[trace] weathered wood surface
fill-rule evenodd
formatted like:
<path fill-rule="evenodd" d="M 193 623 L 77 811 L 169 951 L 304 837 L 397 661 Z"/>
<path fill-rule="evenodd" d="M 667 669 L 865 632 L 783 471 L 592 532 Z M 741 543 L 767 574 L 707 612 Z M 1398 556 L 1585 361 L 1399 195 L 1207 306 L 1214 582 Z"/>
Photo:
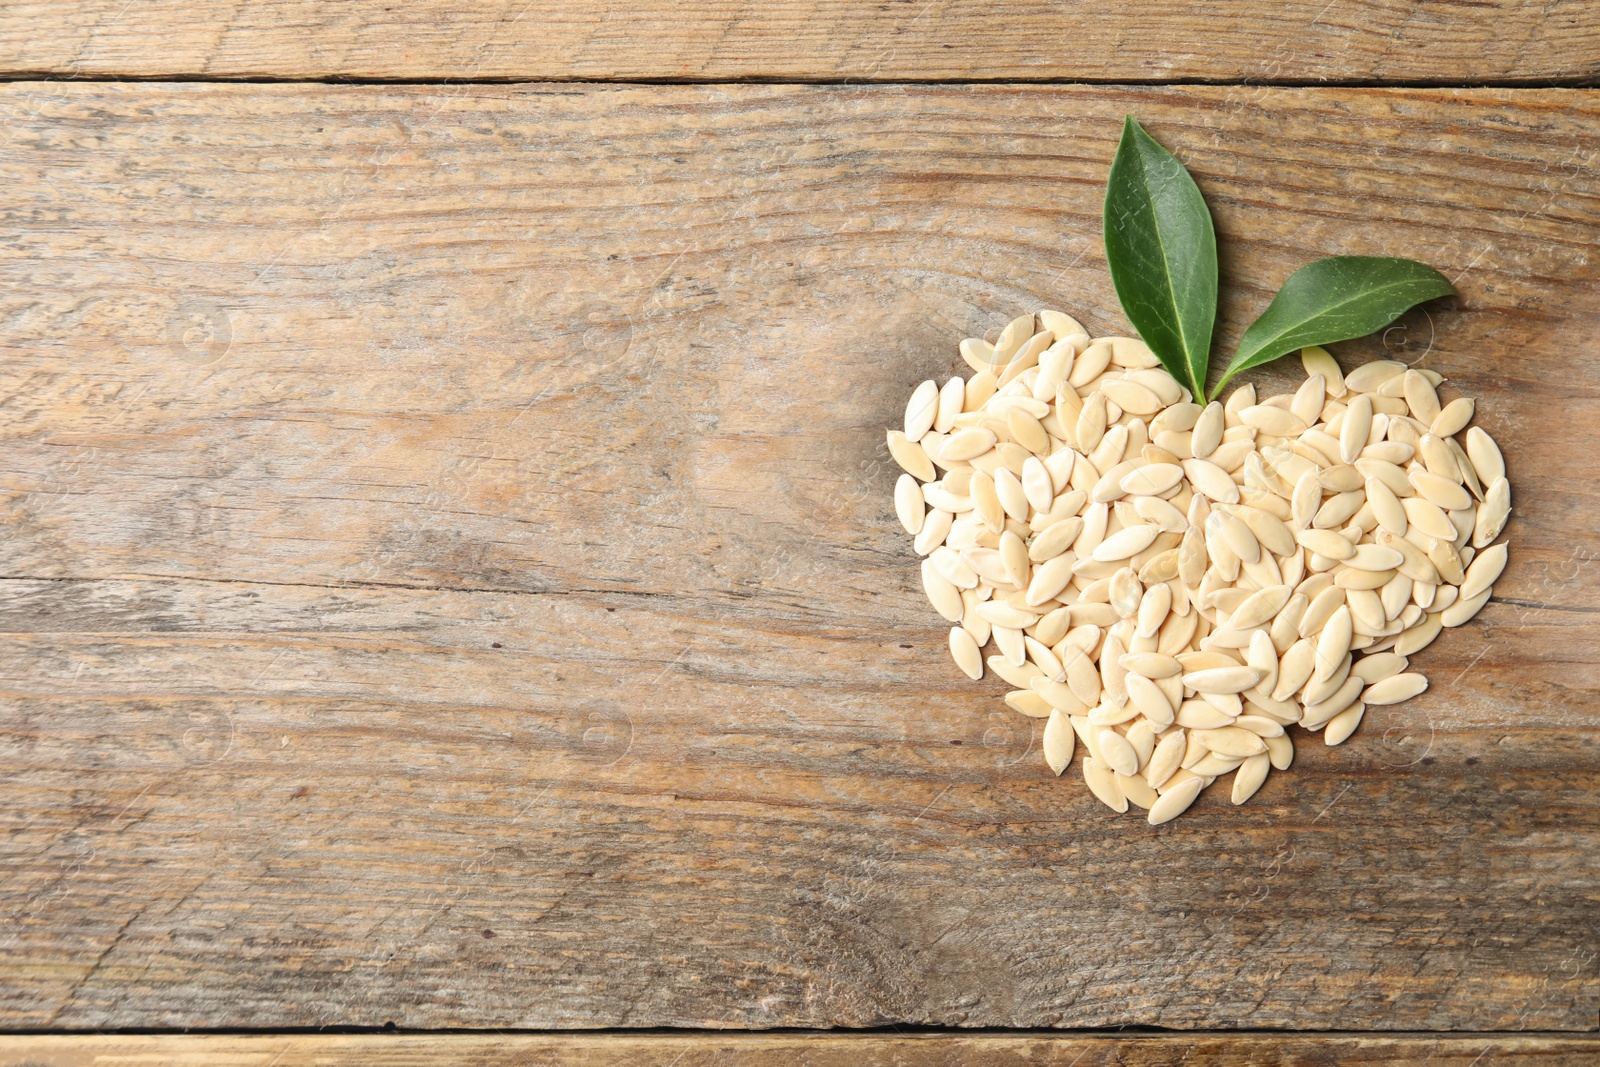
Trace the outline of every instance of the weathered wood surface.
<path fill-rule="evenodd" d="M 0 1037 L 0 1067 L 148 1067 L 153 1063 L 187 1067 L 520 1067 L 533 1063 L 546 1067 L 721 1067 L 731 1062 L 752 1067 L 853 1067 L 865 1063 L 891 1067 L 1037 1067 L 1071 1064 L 1075 1067 L 1234 1067 L 1238 1064 L 1268 1062 L 1289 1067 L 1398 1067 L 1412 1064 L 1433 1067 L 1577 1067 L 1594 1064 L 1600 1045 L 1594 1037 L 1555 1035 L 1306 1035 L 1224 1034 L 1111 1036 L 1020 1033 L 1013 1035 L 964 1036 L 932 1034 L 786 1035 L 718 1034 L 494 1035 L 112 1035 Z"/>
<path fill-rule="evenodd" d="M 1482 0 L 1465 5 L 1444 0 L 1235 0 L 1201 5 L 1175 0 L 1109 6 L 1092 0 L 880 3 L 875 0 L 771 0 L 764 2 L 541 0 L 417 0 L 403 4 L 363 0 L 27 0 L 0 5 L 0 73 L 114 77 L 470 79 L 920 80 L 1239 81 L 1294 83 L 1345 81 L 1592 83 L 1600 74 L 1600 14 L 1588 0 Z"/>
<path fill-rule="evenodd" d="M 403 1027 L 970 1025 L 1594 1030 L 1596 1019 L 1600 535 L 1596 536 L 1600 95 L 1582 92 L 882 87 L 337 87 L 14 84 L 0 91 L 11 146 L 0 156 L 4 538 L 0 542 L 0 1023 L 12 1027 L 253 1027 L 396 1023 Z M 883 436 L 915 381 L 956 368 L 955 341 L 1039 304 L 1068 307 L 1099 331 L 1122 328 L 1099 248 L 1099 196 L 1122 114 L 1132 110 L 1189 161 L 1214 206 L 1225 250 L 1224 348 L 1290 269 L 1328 252 L 1411 254 L 1445 270 L 1463 297 L 1388 334 L 1386 345 L 1481 399 L 1479 420 L 1505 444 L 1515 490 L 1511 563 L 1483 615 L 1418 657 L 1434 686 L 1331 751 L 1315 741 L 1244 810 L 1211 796 L 1168 828 L 1108 815 L 1070 774 L 1049 777 L 1030 721 L 954 671 L 892 509 Z M 1385 347 L 1376 340 L 1340 346 L 1348 365 Z"/>

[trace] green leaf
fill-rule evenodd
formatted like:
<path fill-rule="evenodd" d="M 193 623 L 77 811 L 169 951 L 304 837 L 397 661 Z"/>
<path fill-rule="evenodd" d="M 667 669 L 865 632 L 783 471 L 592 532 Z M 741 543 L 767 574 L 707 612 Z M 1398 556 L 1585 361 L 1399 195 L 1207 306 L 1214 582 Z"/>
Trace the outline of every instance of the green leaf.
<path fill-rule="evenodd" d="M 1104 206 L 1104 236 L 1108 265 L 1120 303 L 1130 323 L 1172 376 L 1189 387 L 1197 402 L 1203 402 L 1208 359 L 1217 306 L 1217 253 L 1212 218 L 1194 180 L 1176 157 L 1156 143 L 1129 115 L 1110 172 Z"/>
<path fill-rule="evenodd" d="M 1240 371 L 1260 365 L 1307 346 L 1325 344 L 1365 336 L 1393 322 L 1402 313 L 1424 300 L 1451 295 L 1455 292 L 1449 281 L 1435 269 L 1410 259 L 1362 256 L 1335 256 L 1316 261 L 1292 273 L 1266 310 L 1247 330 L 1217 389 Z"/>

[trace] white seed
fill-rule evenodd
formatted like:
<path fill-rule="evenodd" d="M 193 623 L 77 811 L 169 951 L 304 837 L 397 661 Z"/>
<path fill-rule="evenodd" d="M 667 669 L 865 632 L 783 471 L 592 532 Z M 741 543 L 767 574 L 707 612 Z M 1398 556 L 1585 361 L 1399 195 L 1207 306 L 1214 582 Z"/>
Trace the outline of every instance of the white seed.
<path fill-rule="evenodd" d="M 1357 678 L 1348 678 L 1326 699 L 1318 702 L 1306 704 L 1301 724 L 1308 729 L 1318 728 L 1324 725 L 1335 715 L 1348 707 L 1362 695 L 1363 683 Z"/>
<path fill-rule="evenodd" d="M 1191 777 L 1170 786 L 1149 809 L 1147 819 L 1150 825 L 1160 825 L 1172 820 L 1189 808 L 1197 797 L 1205 783 L 1203 778 Z"/>
<path fill-rule="evenodd" d="M 1429 427 L 1431 433 L 1442 438 L 1452 437 L 1461 431 L 1473 417 L 1475 404 L 1471 398 L 1459 397 L 1443 407 L 1439 415 L 1432 420 Z"/>
<path fill-rule="evenodd" d="M 991 636 L 994 643 L 1006 661 L 1014 667 L 1023 667 L 1027 662 L 1027 652 L 1022 629 L 1011 627 L 991 624 Z"/>
<path fill-rule="evenodd" d="M 1096 736 L 1101 756 L 1112 770 L 1125 775 L 1136 775 L 1138 768 L 1138 758 L 1136 752 L 1124 737 L 1111 728 L 1106 727 Z"/>
<path fill-rule="evenodd" d="M 1371 399 L 1363 394 L 1355 397 L 1346 409 L 1339 434 L 1341 459 L 1346 463 L 1354 463 L 1366 446 L 1372 423 L 1373 412 Z"/>
<path fill-rule="evenodd" d="M 1182 461 L 1181 466 L 1190 482 L 1199 493 L 1219 503 L 1237 503 L 1240 498 L 1238 487 L 1230 476 L 1224 469 L 1205 459 L 1189 459 Z"/>
<path fill-rule="evenodd" d="M 1026 602 L 1029 606 L 1043 605 L 1061 593 L 1072 579 L 1073 575 L 1072 569 L 1076 561 L 1071 552 L 1056 557 L 1035 567 L 1033 576 L 1027 587 Z"/>
<path fill-rule="evenodd" d="M 1276 684 L 1279 665 L 1279 655 L 1269 631 L 1259 629 L 1252 632 L 1249 644 L 1246 651 L 1246 664 L 1262 672 L 1262 679 L 1252 691 L 1258 698 L 1261 694 L 1268 694 Z"/>
<path fill-rule="evenodd" d="M 1026 522 L 1030 518 L 1032 506 L 1025 492 L 1023 484 L 1016 474 L 1002 466 L 993 473 L 993 482 L 998 500 L 1006 516 L 1018 522 Z M 1029 457 L 1029 462 L 1036 462 L 1035 457 Z M 1048 498 L 1046 502 L 1046 510 L 1050 502 Z"/>
<path fill-rule="evenodd" d="M 1362 701 L 1368 705 L 1387 705 L 1397 703 L 1415 696 L 1426 690 L 1428 683 L 1426 677 L 1417 673 L 1400 673 L 1380 680 L 1367 687 L 1362 694 Z"/>
<path fill-rule="evenodd" d="M 948 433 L 953 426 L 956 417 L 962 413 L 966 396 L 966 382 L 959 377 L 952 377 L 940 388 L 933 428 L 942 433 Z"/>
<path fill-rule="evenodd" d="M 1403 536 L 1407 528 L 1407 517 L 1399 499 L 1384 481 L 1369 476 L 1364 483 L 1364 489 L 1367 501 L 1378 524 L 1396 536 Z"/>
<path fill-rule="evenodd" d="M 1126 412 L 1138 415 L 1151 415 L 1159 411 L 1164 405 L 1155 393 L 1143 385 L 1125 378 L 1108 378 L 1102 381 L 1101 387 L 1107 397 Z"/>
<path fill-rule="evenodd" d="M 1074 516 L 1047 527 L 1033 537 L 1028 546 L 1028 558 L 1034 562 L 1041 563 L 1054 558 L 1068 551 L 1083 529 L 1084 519 Z"/>
<path fill-rule="evenodd" d="M 1031 663 L 1015 664 L 1009 661 L 1003 656 L 988 656 L 985 661 L 988 668 L 1008 683 L 1020 689 L 1030 687 L 1033 680 L 1043 676 L 1037 667 Z"/>
<path fill-rule="evenodd" d="M 984 373 L 988 372 L 996 366 L 995 351 L 994 346 L 978 338 L 967 338 L 960 343 L 959 348 L 962 357 L 975 372 Z"/>
<path fill-rule="evenodd" d="M 1302 365 L 1307 375 L 1321 375 L 1325 381 L 1327 395 L 1336 398 L 1344 396 L 1347 390 L 1344 376 L 1334 358 L 1321 346 L 1310 346 L 1300 350 Z"/>
<path fill-rule="evenodd" d="M 1310 525 L 1321 504 L 1321 487 L 1315 470 L 1306 470 L 1297 479 L 1290 499 L 1291 505 L 1291 516 L 1296 526 L 1302 529 Z"/>
<path fill-rule="evenodd" d="M 1453 524 L 1443 510 L 1429 500 L 1419 497 L 1402 497 L 1401 502 L 1406 512 L 1409 527 L 1415 527 L 1418 531 L 1430 537 L 1453 541 L 1457 534 Z"/>
<path fill-rule="evenodd" d="M 1360 724 L 1366 707 L 1365 702 L 1356 702 L 1344 710 L 1334 715 L 1327 723 L 1324 729 L 1324 740 L 1327 745 L 1332 746 L 1340 744 L 1350 736 Z"/>
<path fill-rule="evenodd" d="M 1232 724 L 1236 716 L 1201 699 L 1182 701 L 1175 713 L 1174 721 L 1178 725 L 1190 730 L 1196 730 L 1218 728 Z"/>
<path fill-rule="evenodd" d="M 1429 425 L 1441 412 L 1441 407 L 1436 393 L 1431 383 L 1422 373 L 1416 370 L 1407 370 L 1402 380 L 1402 392 L 1412 415 L 1425 425 Z"/>
<path fill-rule="evenodd" d="M 901 474 L 896 484 L 894 499 L 897 516 L 908 533 L 915 535 L 921 531 L 926 515 L 921 485 L 909 474 Z"/>
<path fill-rule="evenodd" d="M 1033 629 L 1033 636 L 1047 645 L 1055 646 L 1065 635 L 1070 627 L 1070 607 L 1060 607 L 1049 612 L 1036 623 Z"/>
<path fill-rule="evenodd" d="M 1347 539 L 1333 530 L 1314 529 L 1296 531 L 1296 540 L 1308 550 L 1333 560 L 1347 560 L 1355 554 L 1355 546 Z"/>
<path fill-rule="evenodd" d="M 940 574 L 957 587 L 963 589 L 975 588 L 979 583 L 978 575 L 968 562 L 957 552 L 948 547 L 940 547 L 931 554 L 929 559 Z"/>
<path fill-rule="evenodd" d="M 959 462 L 973 459 L 988 451 L 996 444 L 997 438 L 991 430 L 981 427 L 973 427 L 957 431 L 946 439 L 940 448 L 938 458 L 942 462 Z"/>
<path fill-rule="evenodd" d="M 1017 690 L 1006 694 L 1004 700 L 1007 705 L 1019 713 L 1031 718 L 1045 718 L 1054 710 L 1036 693 L 1030 690 Z"/>
<path fill-rule="evenodd" d="M 1440 579 L 1437 569 L 1422 549 L 1406 537 L 1397 537 L 1387 531 L 1379 530 L 1377 543 L 1391 547 L 1401 552 L 1403 559 L 1398 569 L 1403 574 L 1417 582 L 1437 584 Z"/>
<path fill-rule="evenodd" d="M 1286 734 L 1282 736 L 1263 738 L 1268 750 L 1268 754 L 1272 767 L 1279 770 L 1287 770 L 1293 761 L 1293 743 Z"/>
<path fill-rule="evenodd" d="M 1204 458 L 1212 454 L 1221 444 L 1225 428 L 1225 417 L 1223 405 L 1219 402 L 1213 401 L 1205 407 L 1195 422 L 1191 435 L 1191 452 L 1194 458 Z"/>
<path fill-rule="evenodd" d="M 1469 600 L 1489 590 L 1493 583 L 1502 573 L 1507 561 L 1507 546 L 1502 543 L 1486 549 L 1475 557 L 1467 569 L 1460 585 L 1459 597 L 1464 600 Z"/>
<path fill-rule="evenodd" d="M 1364 477 L 1376 479 L 1383 482 L 1397 497 L 1403 498 L 1412 496 L 1415 492 L 1405 472 L 1393 463 L 1370 456 L 1364 456 L 1355 462 L 1354 466 Z"/>
<path fill-rule="evenodd" d="M 1253 796 L 1265 781 L 1271 767 L 1270 756 L 1264 752 L 1247 757 L 1236 771 L 1232 787 L 1231 798 L 1233 805 L 1241 805 Z"/>
<path fill-rule="evenodd" d="M 1281 437 L 1292 437 L 1297 436 L 1308 428 L 1308 424 L 1290 411 L 1271 405 L 1255 405 L 1243 409 L 1239 414 L 1244 424 L 1251 426 L 1263 433 Z"/>
<path fill-rule="evenodd" d="M 1261 589 L 1247 597 L 1234 611 L 1229 619 L 1229 625 L 1236 629 L 1247 629 L 1263 625 L 1275 616 L 1287 603 L 1292 592 L 1289 585 L 1278 585 Z"/>
<path fill-rule="evenodd" d="M 1427 542 L 1427 557 L 1434 565 L 1441 579 L 1453 588 L 1458 586 L 1464 580 L 1466 563 L 1459 551 L 1449 541 L 1429 538 Z"/>
<path fill-rule="evenodd" d="M 964 411 L 976 411 L 996 394 L 998 384 L 997 379 L 990 369 L 975 367 L 976 373 L 966 383 Z"/>
<path fill-rule="evenodd" d="M 1015 355 L 1034 334 L 1034 316 L 1030 314 L 1012 319 L 1003 330 L 994 345 L 995 366 L 1003 367 L 1011 361 Z"/>
<path fill-rule="evenodd" d="M 971 478 L 969 484 L 969 496 L 973 503 L 974 509 L 990 533 L 998 534 L 1005 529 L 1006 515 L 998 494 L 995 477 L 979 469 Z M 1001 468 L 995 472 L 998 474 L 1005 469 Z"/>
<path fill-rule="evenodd" d="M 960 623 L 963 613 L 963 606 L 960 593 L 956 586 L 939 574 L 930 560 L 923 560 L 921 574 L 924 591 L 933 607 L 949 622 Z"/>
<path fill-rule="evenodd" d="M 952 530 L 955 515 L 941 509 L 934 509 L 927 514 L 922 528 L 913 541 L 914 550 L 920 555 L 928 555 L 943 543 Z"/>
<path fill-rule="evenodd" d="M 1137 611 L 1136 636 L 1148 638 L 1156 635 L 1171 609 L 1172 603 L 1172 592 L 1170 587 L 1164 582 L 1150 586 L 1142 593 Z"/>
<path fill-rule="evenodd" d="M 1062 338 L 1058 335 L 1058 339 L 1039 355 L 1039 369 L 1031 390 L 1034 399 L 1045 402 L 1054 401 L 1058 388 L 1064 384 L 1071 370 L 1077 347 L 1071 337 Z"/>
<path fill-rule="evenodd" d="M 1059 709 L 1052 709 L 1044 728 L 1042 744 L 1046 763 L 1057 776 L 1062 774 L 1071 761 L 1076 747 L 1075 734 L 1068 716 Z"/>
<path fill-rule="evenodd" d="M 1023 629 L 1032 625 L 1039 616 L 1033 612 L 1027 611 L 1004 602 L 990 602 L 980 603 L 974 610 L 993 625 L 1015 629 Z"/>
<path fill-rule="evenodd" d="M 1099 701 L 1101 693 L 1101 682 L 1099 674 L 1088 655 L 1078 650 L 1071 644 L 1064 644 L 1062 648 L 1067 674 L 1067 684 L 1074 694 L 1086 705 L 1092 706 Z"/>
<path fill-rule="evenodd" d="M 1264 742 L 1260 736 L 1237 725 L 1231 725 L 1217 728 L 1198 730 L 1196 736 L 1200 743 L 1210 751 L 1224 757 L 1242 759 L 1254 754 L 1266 751 Z"/>
<path fill-rule="evenodd" d="M 1309 600 L 1303 593 L 1297 592 L 1291 596 L 1289 602 L 1273 621 L 1269 631 L 1272 643 L 1281 653 L 1287 651 L 1299 636 L 1298 629 L 1309 606 Z M 1283 577 L 1291 576 L 1286 573 Z"/>
<path fill-rule="evenodd" d="M 1009 529 L 1000 535 L 998 551 L 1005 576 L 1005 581 L 1012 586 L 1023 587 L 1029 583 L 1030 563 L 1026 546 L 1018 534 L 1014 531 Z"/>
<path fill-rule="evenodd" d="M 1233 515 L 1222 512 L 1214 512 L 1211 520 L 1218 524 L 1222 536 L 1229 549 L 1244 563 L 1256 563 L 1261 557 L 1261 547 L 1254 535 L 1242 521 Z"/>
<path fill-rule="evenodd" d="M 1262 677 L 1262 672 L 1247 666 L 1240 665 L 1227 667 L 1215 667 L 1186 673 L 1182 677 L 1183 685 L 1202 694 L 1237 694 L 1258 684 Z"/>
<path fill-rule="evenodd" d="M 974 680 L 981 679 L 983 672 L 983 665 L 980 647 L 972 634 L 962 627 L 957 626 L 950 629 L 949 642 L 951 654 L 958 667 L 970 678 Z"/>
<path fill-rule="evenodd" d="M 1470 507 L 1472 503 L 1471 497 L 1462 486 L 1447 478 L 1426 470 L 1412 470 L 1409 480 L 1421 496 L 1445 510 L 1452 510 Z"/>
<path fill-rule="evenodd" d="M 1365 504 L 1365 497 L 1362 491 L 1357 490 L 1338 494 L 1327 498 L 1313 519 L 1313 526 L 1326 529 L 1337 528 L 1351 519 Z"/>
<path fill-rule="evenodd" d="M 1156 682 L 1137 674 L 1129 673 L 1124 679 L 1129 700 L 1149 721 L 1158 726 L 1170 725 L 1174 720 L 1175 713 L 1171 703 Z"/>
<path fill-rule="evenodd" d="M 1137 338 L 1119 337 L 1108 338 L 1112 348 L 1112 363 L 1121 367 L 1140 369 L 1159 367 L 1159 360 L 1145 344 Z M 1174 389 L 1169 399 L 1164 396 L 1164 403 L 1177 403 L 1181 395 L 1173 381 Z"/>
<path fill-rule="evenodd" d="M 1132 500 L 1132 506 L 1135 512 L 1141 519 L 1154 525 L 1162 532 L 1181 533 L 1187 529 L 1188 524 L 1183 512 L 1164 499 L 1153 496 L 1139 496 Z"/>
<path fill-rule="evenodd" d="M 1341 604 L 1331 615 L 1318 636 L 1316 647 L 1315 668 L 1312 676 L 1314 680 L 1325 680 L 1331 678 L 1344 662 L 1350 650 L 1353 633 L 1353 621 L 1348 604 Z"/>
<path fill-rule="evenodd" d="M 1128 801 L 1117 786 L 1111 768 L 1090 757 L 1086 757 L 1080 762 L 1086 784 L 1093 794 L 1114 811 L 1121 813 L 1128 810 Z"/>
<path fill-rule="evenodd" d="M 1503 529 L 1509 515 L 1510 507 L 1509 483 L 1501 476 L 1489 486 L 1485 494 L 1484 502 L 1477 512 L 1472 540 L 1473 547 L 1480 549 L 1491 543 Z"/>
<path fill-rule="evenodd" d="M 1068 384 L 1080 389 L 1088 385 L 1104 373 L 1110 363 L 1113 352 L 1112 345 L 1105 341 L 1096 341 L 1079 353 L 1068 379 Z"/>
<path fill-rule="evenodd" d="M 1343 561 L 1347 567 L 1368 571 L 1384 571 L 1396 569 L 1405 560 L 1400 551 L 1390 546 L 1375 544 L 1361 544 L 1354 547 L 1353 553 Z"/>
<path fill-rule="evenodd" d="M 1255 405 L 1258 401 L 1254 384 L 1245 384 L 1235 388 L 1224 403 L 1225 415 L 1229 428 L 1241 424 L 1237 414 L 1247 407 Z"/>
<path fill-rule="evenodd" d="M 1124 460 L 1109 467 L 1091 489 L 1089 498 L 1096 503 L 1109 503 L 1122 497 L 1125 492 L 1120 485 L 1122 477 L 1137 467 L 1137 462 L 1133 460 Z M 1120 453 L 1122 446 L 1117 444 L 1113 451 Z M 1108 434 L 1105 442 L 1112 442 L 1112 437 Z"/>
<path fill-rule="evenodd" d="M 1261 546 L 1276 555 L 1285 556 L 1294 553 L 1296 543 L 1292 532 L 1278 515 L 1264 509 L 1273 501 L 1264 497 L 1260 502 L 1261 506 L 1240 506 L 1232 510 L 1237 517 L 1241 519 Z"/>
<path fill-rule="evenodd" d="M 1364 393 L 1374 392 L 1384 383 L 1401 375 L 1408 369 L 1405 363 L 1388 360 L 1375 360 L 1362 365 L 1345 377 L 1346 386 L 1352 391 Z"/>
<path fill-rule="evenodd" d="M 1326 379 L 1319 373 L 1309 373 L 1306 381 L 1299 387 L 1290 403 L 1290 411 L 1307 428 L 1318 422 L 1326 400 Z"/>
<path fill-rule="evenodd" d="M 907 404 L 904 421 L 904 431 L 906 438 L 912 441 L 918 441 L 932 429 L 938 413 L 939 399 L 939 388 L 936 382 L 930 379 L 922 382 L 914 389 Z"/>
<path fill-rule="evenodd" d="M 1443 626 L 1451 628 L 1462 625 L 1471 620 L 1490 598 L 1492 590 L 1486 590 L 1477 596 L 1469 599 L 1460 599 L 1441 610 L 1439 617 Z"/>
<path fill-rule="evenodd" d="M 1124 492 L 1132 495 L 1154 497 L 1165 493 L 1174 488 L 1185 477 L 1182 468 L 1176 464 L 1166 463 L 1148 463 L 1124 474 L 1120 481 L 1120 485 Z"/>
<path fill-rule="evenodd" d="M 1351 674 L 1359 678 L 1369 686 L 1377 682 L 1401 672 L 1408 665 L 1406 656 L 1393 652 L 1386 652 L 1365 656 L 1352 667 Z"/>
<path fill-rule="evenodd" d="M 1149 679 L 1159 679 L 1171 677 L 1180 673 L 1182 669 L 1181 664 L 1172 656 L 1158 652 L 1131 652 L 1122 656 L 1120 662 L 1125 669 Z"/>
<path fill-rule="evenodd" d="M 1382 633 L 1387 622 L 1384 609 L 1378 593 L 1368 589 L 1347 589 L 1346 594 L 1346 601 L 1350 611 L 1354 635 L 1375 637 Z M 1351 646 L 1353 650 L 1357 646 L 1353 635 Z"/>
<path fill-rule="evenodd" d="M 1264 738 L 1281 735 L 1284 731 L 1283 723 L 1264 715 L 1252 714 L 1243 714 L 1233 721 L 1232 725 L 1246 730 L 1260 737 Z"/>
<path fill-rule="evenodd" d="M 1024 461 L 1021 479 L 1021 487 L 1025 495 L 1026 502 L 1037 511 L 1048 511 L 1055 496 L 1055 487 L 1049 470 L 1041 460 L 1035 456 L 1030 456 Z"/>
<path fill-rule="evenodd" d="M 919 444 L 908 439 L 902 431 L 890 430 L 887 437 L 888 447 L 892 457 L 903 470 L 922 481 L 932 481 L 936 476 L 934 465 L 924 449 Z"/>
<path fill-rule="evenodd" d="M 1400 573 L 1382 588 L 1380 598 L 1386 622 L 1397 619 L 1411 600 L 1413 590 L 1416 584 L 1412 579 Z"/>
<path fill-rule="evenodd" d="M 1093 450 L 1100 442 L 1105 432 L 1107 424 L 1106 398 L 1103 393 L 1096 391 L 1085 401 L 1075 423 L 1074 434 L 1079 452 L 1087 453 Z"/>
<path fill-rule="evenodd" d="M 1155 525 L 1142 524 L 1120 530 L 1101 541 L 1092 551 L 1092 559 L 1103 562 L 1112 562 L 1128 558 L 1135 555 L 1151 545 L 1160 531 Z"/>
<path fill-rule="evenodd" d="M 1471 427 L 1466 434 L 1466 450 L 1481 483 L 1488 485 L 1505 476 L 1505 467 L 1502 455 L 1497 445 L 1489 434 L 1479 427 Z"/>

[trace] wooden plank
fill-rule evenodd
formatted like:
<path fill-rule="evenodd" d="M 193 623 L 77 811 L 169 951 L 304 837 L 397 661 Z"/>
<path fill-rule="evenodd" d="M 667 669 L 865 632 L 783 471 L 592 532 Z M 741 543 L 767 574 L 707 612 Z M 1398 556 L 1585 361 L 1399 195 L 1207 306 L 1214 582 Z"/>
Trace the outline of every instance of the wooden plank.
<path fill-rule="evenodd" d="M 0 91 L 12 143 L 0 160 L 4 526 L 0 542 L 1 1024 L 12 1027 L 562 1027 L 963 1025 L 1593 1030 L 1596 1024 L 1597 686 L 1597 377 L 1600 95 L 1582 92 L 905 87 L 345 87 L 14 84 Z M 1122 114 L 1132 111 L 1187 158 L 1215 207 L 1225 254 L 1224 350 L 1281 277 L 1316 254 L 1414 254 L 1456 278 L 1462 299 L 1378 340 L 1341 346 L 1347 365 L 1388 347 L 1450 375 L 1508 451 L 1517 509 L 1501 600 L 1418 658 L 1434 687 L 1331 751 L 1315 741 L 1244 810 L 1212 797 L 1165 830 L 1106 815 L 1077 781 L 1047 776 L 1033 726 L 952 669 L 892 510 L 883 436 L 913 382 L 957 368 L 955 341 L 1043 303 L 1068 306 L 1098 331 L 1122 328 L 1098 244 L 1101 187 Z"/>
<path fill-rule="evenodd" d="M 734 1062 L 751 1067 L 787 1067 L 798 1062 L 817 1067 L 852 1067 L 865 1062 L 891 1067 L 1026 1067 L 1071 1063 L 1081 1067 L 1221 1067 L 1258 1062 L 1323 1067 L 1327 1065 L 1465 1067 L 1488 1062 L 1504 1067 L 1575 1067 L 1593 1063 L 1600 1047 L 1594 1037 L 1537 1034 L 1348 1036 L 1249 1034 L 1154 1035 L 1123 1036 L 1022 1033 L 1010 1035 L 746 1035 L 718 1034 L 496 1035 L 96 1035 L 0 1037 L 0 1067 L 146 1067 L 153 1062 L 181 1067 L 482 1067 L 638 1067 L 670 1064 L 674 1067 L 708 1067 Z"/>
<path fill-rule="evenodd" d="M 908 81 L 938 80 L 1217 81 L 1300 83 L 1394 80 L 1441 83 L 1591 83 L 1600 73 L 1600 18 L 1585 0 L 1529 4 L 1511 0 L 1485 0 L 1466 6 L 1444 0 L 1241 0 L 1201 6 L 1174 0 L 1120 6 L 1075 0 L 1047 4 L 1004 0 L 978 5 L 943 2 L 887 4 L 864 0 L 779 0 L 765 3 L 645 0 L 622 4 L 560 0 L 425 0 L 399 5 L 368 0 L 143 0 L 32 0 L 0 6 L 0 71 L 16 74 L 156 78 L 581 79 Z"/>

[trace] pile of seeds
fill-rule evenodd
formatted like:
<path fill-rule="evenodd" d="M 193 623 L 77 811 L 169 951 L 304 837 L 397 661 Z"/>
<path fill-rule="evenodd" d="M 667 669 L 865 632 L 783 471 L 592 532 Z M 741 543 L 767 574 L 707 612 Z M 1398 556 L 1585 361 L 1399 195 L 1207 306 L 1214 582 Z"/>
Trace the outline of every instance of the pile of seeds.
<path fill-rule="evenodd" d="M 1436 373 L 1376 360 L 1345 376 L 1326 350 L 1303 350 L 1307 381 L 1293 394 L 1259 400 L 1248 384 L 1202 409 L 1134 338 L 1093 338 L 1065 313 L 1045 311 L 1011 321 L 994 345 L 970 338 L 960 348 L 974 375 L 918 385 L 907 407 L 904 430 L 888 432 L 888 448 L 901 467 L 894 507 L 922 557 L 922 584 L 933 606 L 951 623 L 950 650 L 957 665 L 974 680 L 987 668 L 1015 688 L 1005 701 L 1023 715 L 1044 718 L 1043 751 L 1051 770 L 1061 775 L 1081 741 L 1083 776 L 1093 794 L 1119 813 L 1136 804 L 1155 825 L 1179 815 L 1219 776 L 1232 772 L 1232 803 L 1243 803 L 1294 756 L 1287 725 L 1320 731 L 1329 746 L 1349 738 L 1369 706 L 1395 704 L 1425 690 L 1426 678 L 1408 670 L 1410 656 L 1479 612 L 1506 563 L 1506 546 L 1494 543 L 1510 513 L 1509 489 L 1499 448 L 1481 428 L 1467 428 L 1475 407 L 1466 397 L 1440 405 Z"/>

